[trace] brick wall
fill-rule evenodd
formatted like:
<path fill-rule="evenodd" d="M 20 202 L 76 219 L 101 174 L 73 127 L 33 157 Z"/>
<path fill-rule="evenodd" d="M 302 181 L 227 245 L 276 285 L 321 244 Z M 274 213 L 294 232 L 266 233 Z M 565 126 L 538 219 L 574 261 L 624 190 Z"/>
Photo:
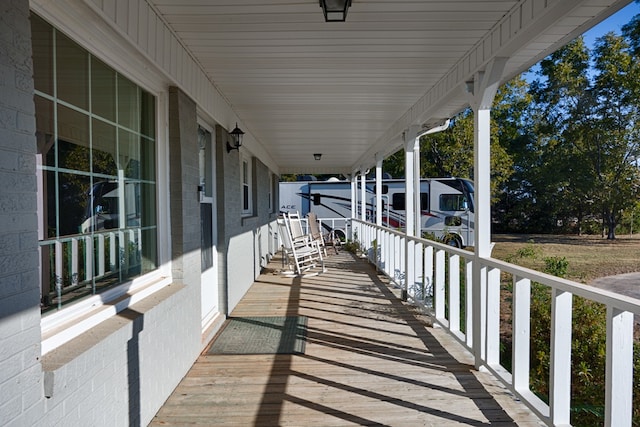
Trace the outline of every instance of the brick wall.
<path fill-rule="evenodd" d="M 246 148 L 240 147 L 241 153 L 236 150 L 228 153 L 226 149 L 227 133 L 222 127 L 216 126 L 216 141 L 218 212 L 218 248 L 220 255 L 220 280 L 227 285 L 221 303 L 229 314 L 253 283 L 267 259 L 270 248 L 267 241 L 270 234 L 271 224 L 275 219 L 276 215 L 269 212 L 268 198 L 269 188 L 269 170 L 259 159 L 252 157 Z M 246 157 L 251 159 L 253 192 L 253 215 L 242 217 L 241 163 L 240 159 L 243 153 Z"/>
<path fill-rule="evenodd" d="M 0 422 L 5 426 L 31 425 L 41 415 L 43 403 L 42 373 L 39 361 L 40 351 L 40 323 L 37 236 L 37 193 L 35 173 L 35 158 L 36 150 L 29 14 L 28 0 L 0 1 L 0 280 L 0 397 Z"/>

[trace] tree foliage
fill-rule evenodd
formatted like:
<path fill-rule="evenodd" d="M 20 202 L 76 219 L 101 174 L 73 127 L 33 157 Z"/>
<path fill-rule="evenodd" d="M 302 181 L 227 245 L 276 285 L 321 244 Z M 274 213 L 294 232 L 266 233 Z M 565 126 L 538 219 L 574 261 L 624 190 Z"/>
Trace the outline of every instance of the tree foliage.
<path fill-rule="evenodd" d="M 593 50 L 589 50 L 581 36 L 540 62 L 536 78 L 529 87 L 532 104 L 525 109 L 524 119 L 519 123 L 525 131 L 513 139 L 508 152 L 515 165 L 513 179 L 507 184 L 496 209 L 498 223 L 506 230 L 547 232 L 570 228 L 582 233 L 584 221 L 599 221 L 605 229 L 608 239 L 615 239 L 615 229 L 626 212 L 637 204 L 640 185 L 637 161 L 640 150 L 640 50 L 636 36 L 640 30 L 640 20 L 636 17 L 623 27 L 623 35 L 607 34 L 598 39 Z M 499 125 L 509 127 L 510 122 L 500 121 Z"/>

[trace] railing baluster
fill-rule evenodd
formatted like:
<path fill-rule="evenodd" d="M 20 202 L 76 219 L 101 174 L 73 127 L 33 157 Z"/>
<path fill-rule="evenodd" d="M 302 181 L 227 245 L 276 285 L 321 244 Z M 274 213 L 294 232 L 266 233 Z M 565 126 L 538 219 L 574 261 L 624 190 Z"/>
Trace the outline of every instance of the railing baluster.
<path fill-rule="evenodd" d="M 435 254 L 435 272 L 434 295 L 434 301 L 437 319 L 445 319 L 445 251 L 438 249 Z"/>
<path fill-rule="evenodd" d="M 607 315 L 606 396 L 605 426 L 609 427 L 632 426 L 633 392 L 633 342 L 634 314 L 627 311 L 623 311 L 607 306 Z"/>
<path fill-rule="evenodd" d="M 570 421 L 571 379 L 571 347 L 572 325 L 572 299 L 573 295 L 569 292 L 553 289 L 552 293 L 551 322 L 551 355 L 550 378 L 550 412 L 551 420 L 554 425 L 569 425 Z"/>
<path fill-rule="evenodd" d="M 433 246 L 427 246 L 424 250 L 424 278 L 425 294 L 427 297 L 431 297 L 431 303 L 432 305 L 436 302 L 433 300 L 434 294 L 434 265 Z"/>
<path fill-rule="evenodd" d="M 70 258 L 71 262 L 70 269 L 70 278 L 71 286 L 76 286 L 79 282 L 79 261 L 78 238 L 71 238 L 70 245 L 71 254 Z"/>
<path fill-rule="evenodd" d="M 117 246 L 116 233 L 112 232 L 108 233 L 109 239 L 109 272 L 115 272 L 118 264 L 116 255 L 117 251 Z"/>
<path fill-rule="evenodd" d="M 415 274 L 415 282 L 416 286 L 419 290 L 419 299 L 422 303 L 425 299 L 424 269 L 422 264 L 423 250 L 423 244 L 418 241 L 414 243 L 416 244 L 413 262 Z"/>
<path fill-rule="evenodd" d="M 473 260 L 467 259 L 465 263 L 465 343 L 470 349 L 473 348 L 473 314 L 474 310 L 473 299 L 473 288 L 474 284 L 472 279 L 473 277 Z"/>
<path fill-rule="evenodd" d="M 56 240 L 54 245 L 55 247 L 55 285 L 58 302 L 58 309 L 60 309 L 62 305 L 63 274 L 64 246 L 60 240 Z"/>
<path fill-rule="evenodd" d="M 98 260 L 97 269 L 97 277 L 101 277 L 105 275 L 105 260 L 106 256 L 105 249 L 105 238 L 104 234 L 99 234 L 97 237 L 98 246 L 97 253 Z"/>
<path fill-rule="evenodd" d="M 513 387 L 518 391 L 522 392 L 529 391 L 530 359 L 530 309 L 531 281 L 525 278 L 514 276 L 513 281 L 513 321 L 512 334 L 513 340 L 512 363 L 512 373 Z"/>
<path fill-rule="evenodd" d="M 415 242 L 411 239 L 405 239 L 406 243 L 405 272 L 405 276 L 407 292 L 410 297 L 415 297 L 415 282 L 416 284 L 415 276 L 415 272 L 414 265 L 413 261 L 415 256 Z"/>
<path fill-rule="evenodd" d="M 85 253 L 84 262 L 85 268 L 84 281 L 91 281 L 94 275 L 93 270 L 94 270 L 93 265 L 94 254 L 93 243 L 93 236 L 88 235 L 84 237 Z"/>
<path fill-rule="evenodd" d="M 488 365 L 498 365 L 500 361 L 500 279 L 501 271 L 496 268 L 490 268 L 487 274 L 487 332 L 487 352 L 486 357 Z"/>
<path fill-rule="evenodd" d="M 450 254 L 449 257 L 449 320 L 450 330 L 455 333 L 460 332 L 460 257 L 456 254 Z"/>

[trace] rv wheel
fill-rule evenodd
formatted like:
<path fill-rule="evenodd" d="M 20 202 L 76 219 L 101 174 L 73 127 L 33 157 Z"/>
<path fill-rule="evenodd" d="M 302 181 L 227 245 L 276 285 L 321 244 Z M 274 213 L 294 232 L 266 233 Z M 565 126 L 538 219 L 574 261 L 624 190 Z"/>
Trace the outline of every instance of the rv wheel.
<path fill-rule="evenodd" d="M 341 241 L 344 242 L 346 241 L 346 236 L 343 230 L 337 229 L 333 231 L 334 236 Z"/>
<path fill-rule="evenodd" d="M 453 247 L 460 248 L 462 247 L 462 245 L 459 237 L 454 235 L 452 236 L 448 236 L 446 240 L 446 244 Z"/>

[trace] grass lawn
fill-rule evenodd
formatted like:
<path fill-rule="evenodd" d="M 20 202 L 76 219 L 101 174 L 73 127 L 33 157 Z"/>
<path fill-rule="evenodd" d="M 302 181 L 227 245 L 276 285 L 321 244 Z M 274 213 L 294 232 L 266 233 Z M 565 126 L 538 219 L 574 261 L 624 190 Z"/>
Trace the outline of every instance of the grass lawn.
<path fill-rule="evenodd" d="M 595 279 L 606 276 L 640 271 L 640 235 L 625 235 L 619 236 L 614 240 L 608 240 L 599 236 L 587 235 L 583 236 L 567 235 L 517 234 L 494 234 L 491 239 L 496 243 L 492 253 L 493 258 L 504 260 L 540 271 L 544 271 L 545 266 L 544 259 L 550 257 L 565 257 L 568 262 L 568 272 L 566 278 L 583 283 L 588 283 Z M 517 257 L 518 251 L 522 249 L 536 256 L 523 258 Z"/>

